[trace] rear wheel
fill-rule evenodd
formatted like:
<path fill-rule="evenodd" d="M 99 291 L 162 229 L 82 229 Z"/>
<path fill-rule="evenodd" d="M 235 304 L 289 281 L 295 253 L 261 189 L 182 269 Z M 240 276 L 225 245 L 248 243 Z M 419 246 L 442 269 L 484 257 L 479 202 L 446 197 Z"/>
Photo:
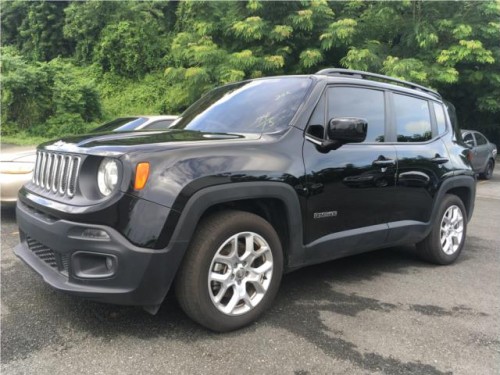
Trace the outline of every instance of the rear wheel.
<path fill-rule="evenodd" d="M 465 242 L 467 223 L 467 217 L 465 208 L 461 199 L 454 195 L 445 195 L 438 211 L 438 215 L 434 223 L 432 231 L 429 234 L 423 241 L 417 244 L 417 249 L 419 254 L 423 259 L 436 264 L 445 265 L 453 263 L 459 256 L 463 248 Z"/>
<path fill-rule="evenodd" d="M 209 329 L 221 332 L 233 330 L 249 324 L 257 319 L 271 304 L 279 288 L 283 267 L 283 256 L 279 238 L 272 226 L 264 219 L 251 213 L 238 211 L 225 211 L 213 215 L 203 220 L 197 229 L 176 279 L 176 294 L 182 308 L 191 318 Z"/>
<path fill-rule="evenodd" d="M 492 178 L 494 169 L 494 164 L 493 160 L 489 160 L 487 165 L 484 171 L 480 176 L 482 178 L 486 180 L 488 180 Z"/>

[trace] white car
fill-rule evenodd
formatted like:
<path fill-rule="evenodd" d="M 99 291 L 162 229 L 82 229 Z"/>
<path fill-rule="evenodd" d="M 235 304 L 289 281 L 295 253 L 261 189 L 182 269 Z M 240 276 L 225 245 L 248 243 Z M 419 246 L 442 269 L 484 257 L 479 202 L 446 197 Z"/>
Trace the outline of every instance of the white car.
<path fill-rule="evenodd" d="M 106 132 L 111 131 L 115 132 L 145 130 L 163 130 L 168 128 L 179 116 L 167 115 L 159 115 L 157 116 L 142 116 L 118 118 L 102 125 L 94 129 L 92 132 Z"/>
<path fill-rule="evenodd" d="M 17 200 L 17 194 L 22 185 L 31 179 L 32 173 L 36 158 L 35 150 L 33 146 L 24 146 L 4 145 L 3 143 L 0 158 L 0 194 L 2 206 L 13 205 Z"/>

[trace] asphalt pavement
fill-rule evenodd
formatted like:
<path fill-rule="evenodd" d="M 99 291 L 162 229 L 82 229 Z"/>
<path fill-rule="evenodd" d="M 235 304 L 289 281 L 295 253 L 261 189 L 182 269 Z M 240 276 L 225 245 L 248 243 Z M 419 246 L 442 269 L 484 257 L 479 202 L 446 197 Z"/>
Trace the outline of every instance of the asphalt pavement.
<path fill-rule="evenodd" d="M 426 264 L 417 258 L 414 247 L 390 248 L 303 269 L 285 276 L 278 297 L 271 310 L 252 326 L 227 334 L 216 334 L 205 330 L 188 319 L 180 309 L 173 296 L 169 296 L 156 316 L 152 316 L 138 308 L 114 306 L 87 301 L 54 291 L 13 255 L 12 248 L 18 243 L 18 234 L 13 211 L 2 211 L 1 232 L 1 374 L 237 374 L 241 373 L 260 374 L 500 374 L 500 168 L 496 168 L 494 180 L 479 182 L 474 217 L 469 225 L 467 242 L 463 253 L 455 265 L 442 267 Z"/>

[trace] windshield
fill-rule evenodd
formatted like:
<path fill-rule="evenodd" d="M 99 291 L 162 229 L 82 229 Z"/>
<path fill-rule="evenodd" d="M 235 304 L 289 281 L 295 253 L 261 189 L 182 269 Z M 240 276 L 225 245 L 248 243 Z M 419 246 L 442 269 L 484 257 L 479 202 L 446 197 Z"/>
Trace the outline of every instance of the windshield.
<path fill-rule="evenodd" d="M 126 118 L 119 118 L 106 123 L 92 130 L 92 132 L 100 132 L 121 131 L 130 131 L 134 130 L 138 127 L 146 122 L 147 120 L 146 118 L 136 117 L 130 117 Z"/>
<path fill-rule="evenodd" d="M 287 128 L 289 124 L 303 100 L 311 81 L 308 77 L 289 77 L 283 78 L 260 79 L 253 81 L 242 82 L 217 88 L 209 92 L 187 109 L 171 127 L 173 129 L 197 130 L 207 132 L 261 133 L 276 132 Z"/>

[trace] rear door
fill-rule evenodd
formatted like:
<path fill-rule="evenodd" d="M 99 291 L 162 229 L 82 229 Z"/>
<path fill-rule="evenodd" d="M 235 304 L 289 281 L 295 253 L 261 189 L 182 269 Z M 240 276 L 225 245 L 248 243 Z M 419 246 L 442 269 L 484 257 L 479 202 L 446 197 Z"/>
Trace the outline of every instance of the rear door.
<path fill-rule="evenodd" d="M 403 93 L 393 92 L 391 98 L 393 132 L 390 137 L 395 141 L 398 163 L 396 187 L 390 209 L 391 215 L 389 226 L 391 227 L 389 241 L 410 241 L 426 229 L 424 223 L 429 222 L 435 196 L 442 181 L 446 174 L 451 172 L 451 165 L 445 144 L 440 138 L 440 132 L 446 132 L 447 124 L 438 126 L 438 122 L 446 121 L 441 113 L 436 113 L 434 108 L 443 109 L 439 103 L 424 98 Z"/>

